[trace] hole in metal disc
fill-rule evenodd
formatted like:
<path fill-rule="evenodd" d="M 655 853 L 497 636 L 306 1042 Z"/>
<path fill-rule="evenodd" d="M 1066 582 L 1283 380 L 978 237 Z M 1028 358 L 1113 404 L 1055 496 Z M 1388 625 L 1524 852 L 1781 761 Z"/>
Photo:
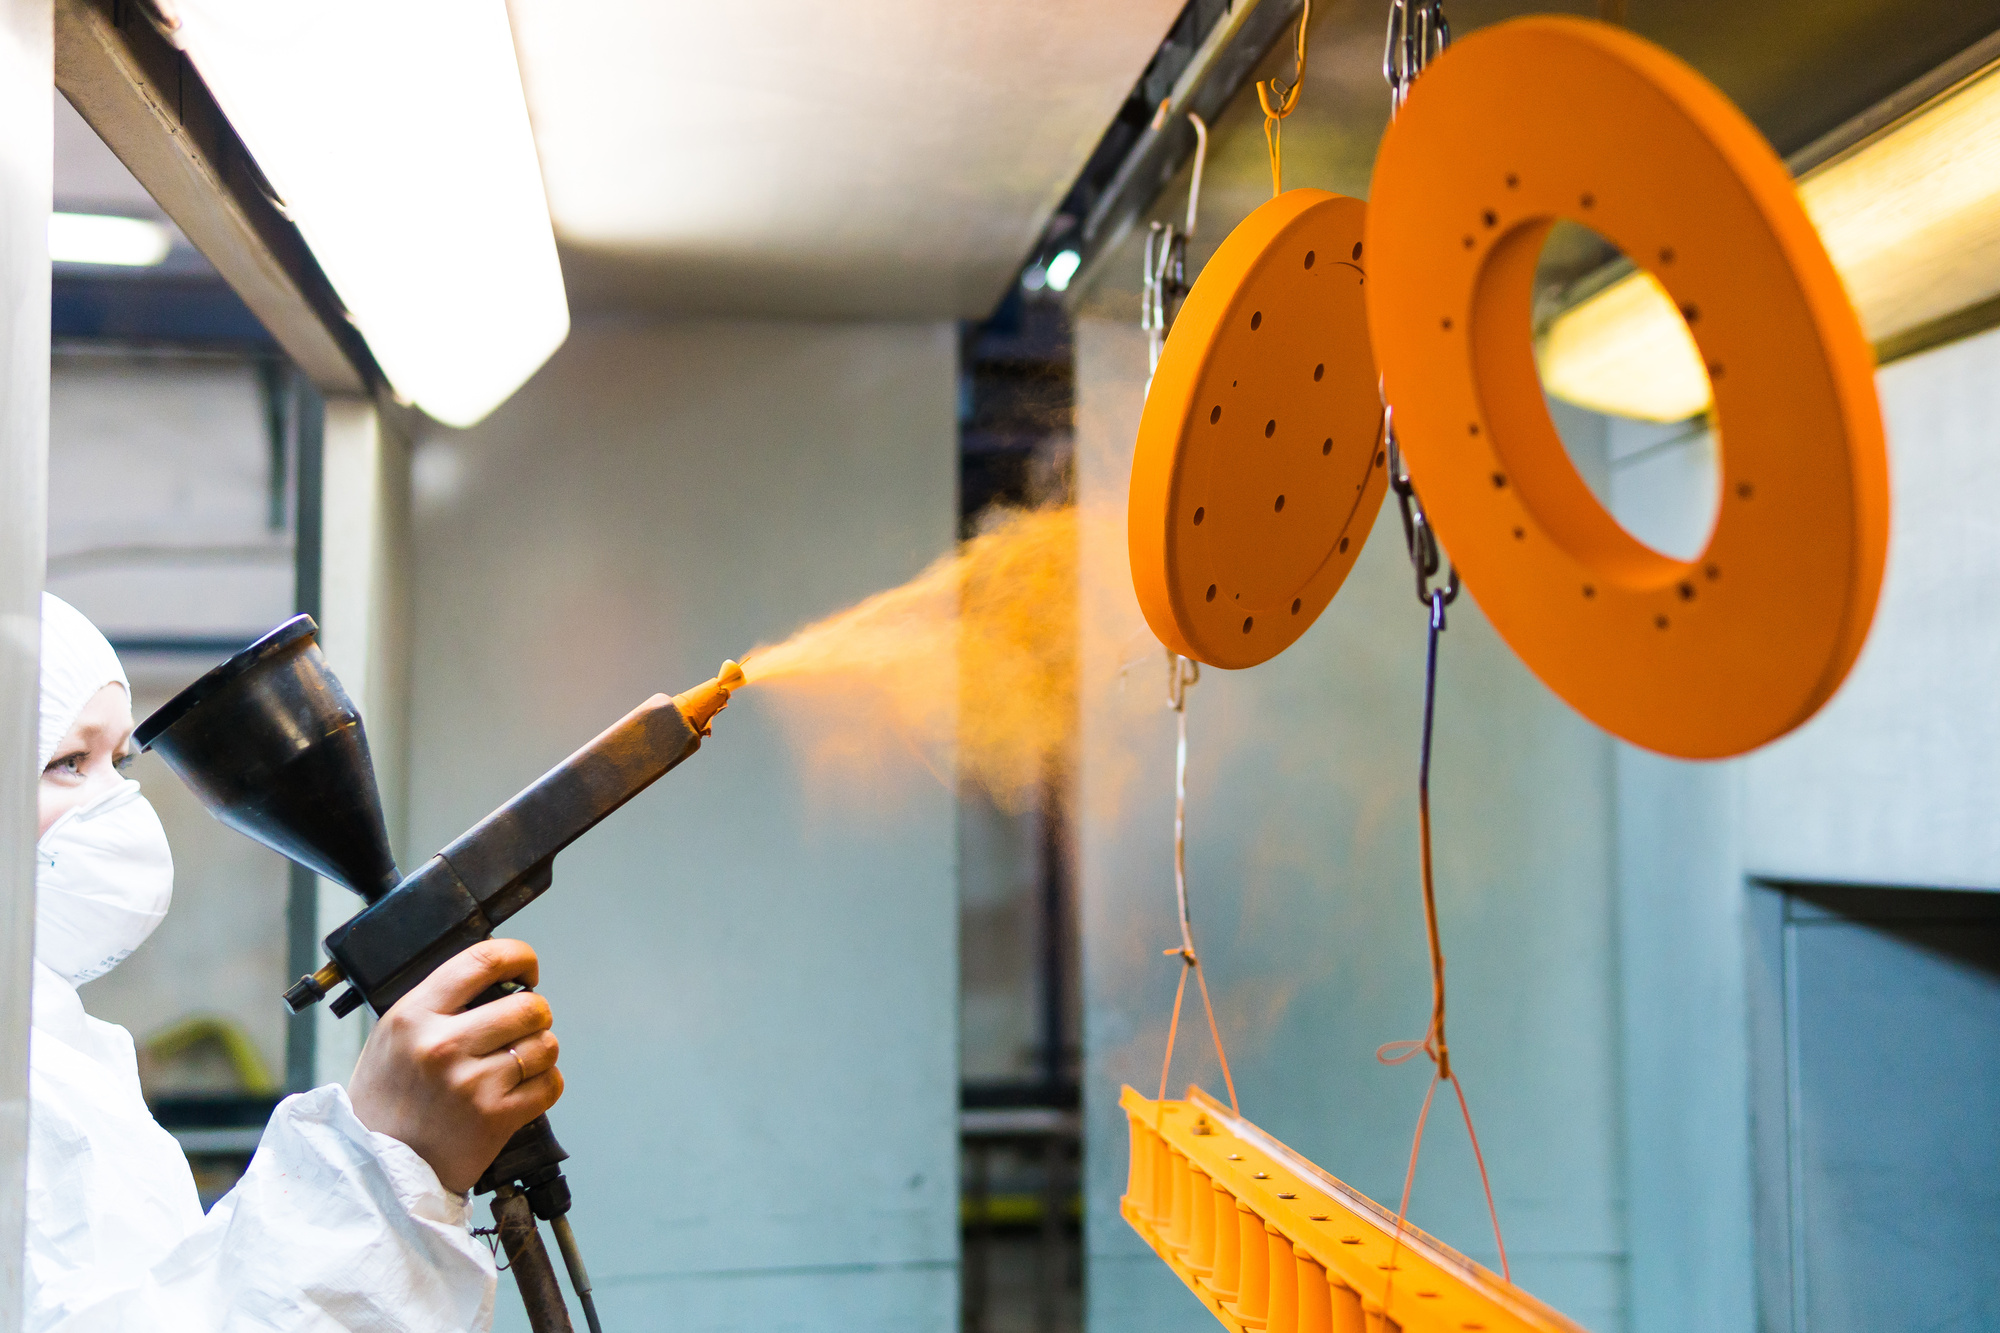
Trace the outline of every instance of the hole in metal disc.
<path fill-rule="evenodd" d="M 1655 617 L 1655 621 L 1656 627 L 1661 630 L 1667 629 L 1670 623 L 1668 617 L 1662 614 Z"/>
<path fill-rule="evenodd" d="M 1250 328 L 1254 331 L 1260 328 L 1262 318 L 1261 311 L 1254 312 L 1250 324 Z"/>
<path fill-rule="evenodd" d="M 1717 452 L 1712 435 L 1701 433 L 1678 438 L 1671 446 L 1677 493 L 1691 503 L 1655 509 L 1642 507 L 1618 524 L 1629 538 L 1670 558 L 1689 562 L 1700 559 L 1720 501 L 1728 495 L 1727 483 L 1717 474 Z M 1576 477 L 1608 514 L 1617 513 L 1607 484 L 1611 473 L 1604 429 L 1620 418 L 1594 415 L 1563 401 L 1553 376 L 1542 384 L 1549 404 L 1549 422 Z M 1609 236 L 1574 218 L 1557 222 L 1543 240 L 1534 278 L 1535 302 L 1554 300 L 1582 276 L 1627 253 Z M 1509 469 L 1509 488 L 1531 502 L 1534 480 L 1516 468 Z M 1642 268 L 1662 252 L 1658 242 L 1649 247 L 1632 249 L 1627 259 Z M 1699 312 L 1691 305 L 1677 307 L 1684 333 Z M 1531 337 L 1539 332 L 1530 317 L 1521 331 Z M 1685 367 L 1697 380 L 1699 360 Z"/>
<path fill-rule="evenodd" d="M 1671 264 L 1675 261 L 1676 255 L 1676 251 L 1671 247 L 1662 247 L 1659 252 L 1659 261 L 1663 264 Z"/>
<path fill-rule="evenodd" d="M 1581 207 L 1588 209 L 1593 208 L 1596 201 L 1594 195 L 1589 193 L 1581 195 L 1580 202 Z"/>
<path fill-rule="evenodd" d="M 1214 602 L 1217 592 L 1217 585 L 1213 584 L 1208 586 L 1205 600 L 1209 602 Z"/>
<path fill-rule="evenodd" d="M 1320 382 L 1323 378 L 1325 367 L 1323 362 L 1316 365 L 1313 375 L 1314 382 Z"/>
<path fill-rule="evenodd" d="M 1737 491 L 1739 498 L 1746 500 L 1753 497 L 1754 491 L 1753 486 L 1747 482 L 1743 482 L 1738 484 Z"/>
<path fill-rule="evenodd" d="M 1205 516 L 1205 507 L 1198 507 L 1193 516 L 1193 523 L 1198 526 L 1202 523 Z"/>
<path fill-rule="evenodd" d="M 1218 423 L 1221 413 L 1221 408 L 1219 404 L 1212 408 L 1210 419 L 1212 425 Z"/>
<path fill-rule="evenodd" d="M 1285 504 L 1285 498 L 1282 494 L 1276 497 L 1274 508 L 1274 512 L 1282 512 Z"/>
<path fill-rule="evenodd" d="M 1299 613 L 1302 605 L 1302 599 L 1295 598 L 1292 603 L 1291 608 L 1291 612 L 1295 615 Z"/>
<path fill-rule="evenodd" d="M 1315 260 L 1317 254 L 1313 251 L 1308 251 L 1305 256 L 1304 261 L 1304 267 L 1309 270 L 1313 267 Z"/>
<path fill-rule="evenodd" d="M 1269 438 L 1273 436 L 1275 431 L 1275 419 L 1268 421 L 1264 432 L 1266 437 Z"/>
<path fill-rule="evenodd" d="M 1348 550 L 1350 538 L 1342 537 L 1339 543 L 1339 552 L 1344 554 Z"/>
<path fill-rule="evenodd" d="M 1247 634 L 1251 631 L 1254 621 L 1254 617 L 1246 617 L 1243 626 L 1243 632 Z"/>
<path fill-rule="evenodd" d="M 1323 441 L 1322 452 L 1324 456 L 1330 455 L 1332 444 L 1330 437 Z"/>
<path fill-rule="evenodd" d="M 1363 246 L 1361 242 L 1356 242 L 1352 249 L 1351 256 L 1353 260 L 1359 261 L 1362 255 L 1363 250 Z"/>

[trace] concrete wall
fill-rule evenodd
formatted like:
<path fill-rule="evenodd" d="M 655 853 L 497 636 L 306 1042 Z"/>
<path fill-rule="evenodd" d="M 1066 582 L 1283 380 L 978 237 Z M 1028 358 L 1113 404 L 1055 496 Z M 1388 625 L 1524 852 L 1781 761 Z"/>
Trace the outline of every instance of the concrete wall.
<path fill-rule="evenodd" d="M 255 364 L 247 358 L 69 347 L 58 351 L 51 374 L 48 588 L 90 616 L 124 651 L 136 718 L 143 719 L 227 654 L 292 613 L 293 535 L 288 521 L 272 527 L 272 448 Z M 138 1042 L 194 1014 L 222 1016 L 238 1026 L 275 1074 L 284 1069 L 284 1017 L 275 999 L 285 985 L 285 864 L 279 856 L 216 822 L 158 756 L 144 753 L 131 768 L 166 826 L 176 865 L 175 903 L 161 926 L 126 963 L 80 992 L 91 1014 L 129 1027 Z M 142 1079 L 154 1094 L 236 1091 L 239 1076 L 218 1048 L 206 1045 L 168 1064 L 142 1061 Z M 193 650 L 130 651 L 134 642 L 167 648 L 178 640 Z"/>
<path fill-rule="evenodd" d="M 1893 517 L 1888 572 L 1873 632 L 1843 690 L 1801 730 L 1747 758 L 1725 764 L 1689 765 L 1618 748 L 1619 921 L 1632 1224 L 1633 1327 L 1643 1332 L 1755 1326 L 1756 1292 L 1748 999 L 1750 879 L 2000 890 L 2000 716 L 1992 707 L 1992 682 L 2000 665 L 2000 553 L 1990 517 L 2000 506 L 2000 452 L 1994 444 L 2000 333 L 1990 333 L 1885 367 L 1877 376 L 1891 447 Z M 1611 431 L 1613 511 L 1634 531 L 1662 541 L 1705 527 L 1713 441 L 1703 432 L 1669 435 L 1621 424 Z"/>
<path fill-rule="evenodd" d="M 553 891 L 509 926 L 540 949 L 570 1090 L 552 1118 L 572 1157 L 576 1223 L 609 1328 L 941 1330 L 955 1322 L 957 1292 L 955 799 L 929 775 L 893 759 L 876 784 L 828 781 L 795 745 L 773 700 L 748 691 L 722 716 L 703 751 L 559 858 Z M 584 324 L 522 393 L 476 430 L 423 441 L 415 459 L 415 641 L 410 820 L 414 854 L 438 846 L 653 692 L 688 688 L 729 657 L 913 574 L 952 543 L 955 527 L 954 337 L 949 325 Z M 503 1290 L 501 1327 L 525 1326 Z"/>
<path fill-rule="evenodd" d="M 51 8 L 47 0 L 0 0 L 0 196 L 0 849 L 0 1062 L 0 1330 L 18 1327 L 22 1289 L 22 1207 L 26 1146 L 30 968 L 33 952 L 33 842 L 39 646 L 39 594 L 43 574 L 48 411 L 49 271 L 46 236 L 52 175 L 49 111 L 52 82 Z"/>
<path fill-rule="evenodd" d="M 1415 788 L 1424 629 L 1396 518 L 1386 507 L 1348 583 L 1318 624 L 1280 658 L 1247 672 L 1208 671 L 1191 693 L 1188 862 L 1195 926 L 1246 1115 L 1333 1173 L 1394 1206 L 1430 1065 L 1380 1066 L 1377 1045 L 1422 1036 L 1430 1001 L 1419 891 Z M 1625 1274 L 1610 742 L 1542 687 L 1492 632 L 1469 595 L 1454 606 L 1443 645 L 1433 793 L 1441 922 L 1449 965 L 1451 1049 L 1476 1117 L 1517 1281 L 1598 1331 L 1622 1328 Z M 1080 495 L 1114 520 L 1087 526 L 1085 724 L 1079 839 L 1084 948 L 1089 1309 L 1092 1332 L 1210 1328 L 1213 1320 L 1117 1216 L 1128 1158 L 1117 1092 L 1123 1082 L 1156 1093 L 1177 966 L 1160 952 L 1176 941 L 1171 855 L 1173 723 L 1165 706 L 1162 656 L 1131 596 L 1121 516 L 1145 373 L 1144 343 L 1126 320 L 1084 319 L 1077 338 Z M 1466 1132 L 1446 1101 L 1434 1113 L 1410 1209 L 1416 1223 L 1489 1264 L 1498 1260 Z M 1199 1013 L 1183 1027 L 1172 1091 L 1193 1079 L 1222 1094 Z M 1572 445 L 1601 482 L 1603 430 L 1576 422 Z"/>

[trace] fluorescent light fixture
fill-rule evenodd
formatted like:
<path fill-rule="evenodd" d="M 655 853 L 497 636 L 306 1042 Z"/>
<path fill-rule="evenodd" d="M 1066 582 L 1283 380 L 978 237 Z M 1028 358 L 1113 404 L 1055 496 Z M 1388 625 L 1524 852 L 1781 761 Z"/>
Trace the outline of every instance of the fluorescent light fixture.
<path fill-rule="evenodd" d="M 190 57 L 316 258 L 395 391 L 443 423 L 467 427 L 485 416 L 526 380 L 567 337 L 569 312 L 504 0 L 354 0 L 338 5 L 242 0 L 178 0 L 176 41 Z"/>
<path fill-rule="evenodd" d="M 1806 174 L 1798 184 L 1802 200 L 1844 282 L 1868 337 L 1878 345 L 2000 295 L 2000 66 L 1991 66 L 1842 155 Z M 1649 275 L 1639 271 L 1620 280 L 1555 318 L 1537 348 L 1545 384 L 1551 394 L 1595 411 L 1659 421 L 1681 420 L 1705 411 L 1713 401 L 1700 359 L 1674 305 Z"/>
<path fill-rule="evenodd" d="M 48 219 L 48 251 L 52 262 L 151 268 L 164 261 L 171 247 L 171 234 L 165 225 L 151 220 L 109 215 L 55 212 Z"/>
<path fill-rule="evenodd" d="M 1046 286 L 1058 292 L 1065 291 L 1081 264 L 1080 254 L 1074 250 L 1064 250 L 1049 261 L 1046 271 Z"/>
<path fill-rule="evenodd" d="M 1536 347 L 1545 390 L 1555 397 L 1599 413 L 1664 422 L 1680 421 L 1707 409 L 1712 395 L 1701 356 L 1687 327 L 1670 297 L 1651 274 L 1639 269 L 1556 318 Z"/>

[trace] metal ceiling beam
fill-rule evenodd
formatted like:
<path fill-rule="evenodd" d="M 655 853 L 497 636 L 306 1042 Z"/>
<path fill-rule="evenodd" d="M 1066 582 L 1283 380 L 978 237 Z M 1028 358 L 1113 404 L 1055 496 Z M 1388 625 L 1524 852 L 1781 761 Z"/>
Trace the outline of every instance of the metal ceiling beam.
<path fill-rule="evenodd" d="M 132 0 L 54 0 L 55 78 L 58 88 L 196 247 L 204 254 L 296 364 L 325 392 L 372 393 L 385 383 L 367 347 L 302 238 L 190 62 L 168 41 Z"/>
<path fill-rule="evenodd" d="M 1079 295 L 1088 288 L 1097 261 L 1115 250 L 1195 150 L 1196 135 L 1186 116 L 1191 112 L 1214 124 L 1268 51 L 1288 32 L 1302 10 L 1301 0 L 1232 0 L 1189 51 L 1176 37 L 1206 7 L 1193 0 L 1134 89 L 1051 222 L 1029 263 L 1042 263 L 1063 249 L 1075 249 L 1083 261 L 1068 290 Z M 1135 118 L 1144 124 L 1121 155 L 1105 151 L 1127 135 Z"/>

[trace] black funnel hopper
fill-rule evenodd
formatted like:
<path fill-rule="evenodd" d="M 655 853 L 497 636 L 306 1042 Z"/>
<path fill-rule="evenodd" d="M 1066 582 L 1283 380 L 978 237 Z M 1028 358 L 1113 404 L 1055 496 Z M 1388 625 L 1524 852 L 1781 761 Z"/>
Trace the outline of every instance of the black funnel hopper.
<path fill-rule="evenodd" d="M 311 616 L 293 617 L 195 682 L 136 728 L 135 743 L 160 755 L 220 821 L 374 902 L 398 882 L 361 717 L 325 661 Z"/>

